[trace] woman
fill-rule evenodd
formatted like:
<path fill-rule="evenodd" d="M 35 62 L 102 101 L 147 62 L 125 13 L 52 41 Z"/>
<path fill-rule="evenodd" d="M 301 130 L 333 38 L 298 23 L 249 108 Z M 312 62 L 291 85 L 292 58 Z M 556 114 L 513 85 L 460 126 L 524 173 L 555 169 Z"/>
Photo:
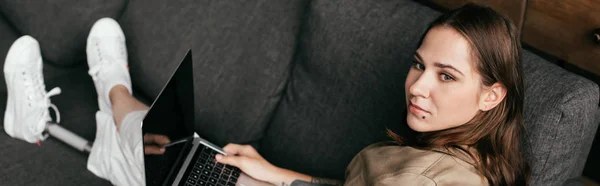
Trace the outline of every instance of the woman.
<path fill-rule="evenodd" d="M 520 61 L 521 49 L 518 33 L 512 22 L 489 8 L 469 4 L 440 17 L 432 23 L 414 55 L 414 63 L 408 74 L 405 84 L 407 111 L 407 124 L 416 134 L 402 137 L 388 131 L 396 143 L 378 143 L 363 149 L 347 167 L 345 185 L 527 185 L 529 170 L 519 147 L 523 128 L 523 105 L 524 91 Z M 289 170 L 285 170 L 272 165 L 263 158 L 250 146 L 230 144 L 224 147 L 225 151 L 236 156 L 215 156 L 218 162 L 238 167 L 252 177 L 277 185 L 294 185 L 298 183 L 324 183 L 338 186 L 341 182 L 316 178 Z"/>

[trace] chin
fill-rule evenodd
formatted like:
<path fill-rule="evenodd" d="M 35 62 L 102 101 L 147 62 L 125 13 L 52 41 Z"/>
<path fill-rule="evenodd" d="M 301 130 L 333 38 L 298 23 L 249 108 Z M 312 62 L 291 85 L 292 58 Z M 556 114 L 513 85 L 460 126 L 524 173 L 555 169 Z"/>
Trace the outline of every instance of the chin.
<path fill-rule="evenodd" d="M 427 120 L 419 118 L 409 113 L 407 116 L 407 123 L 409 127 L 413 130 L 417 132 L 428 132 L 432 131 L 431 127 L 427 122 Z"/>

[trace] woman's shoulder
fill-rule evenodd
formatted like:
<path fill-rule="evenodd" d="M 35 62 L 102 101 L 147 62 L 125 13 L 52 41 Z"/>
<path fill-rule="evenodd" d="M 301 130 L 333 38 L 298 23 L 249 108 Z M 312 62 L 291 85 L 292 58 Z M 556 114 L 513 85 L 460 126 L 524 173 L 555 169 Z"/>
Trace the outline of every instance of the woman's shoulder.
<path fill-rule="evenodd" d="M 463 151 L 459 149 L 445 149 L 443 150 L 437 149 L 435 150 L 430 150 L 435 153 L 442 154 L 441 158 L 435 162 L 429 167 L 421 173 L 423 175 L 427 177 L 431 178 L 439 185 L 454 185 L 453 183 L 461 183 L 456 185 L 487 185 L 487 180 L 483 176 L 479 174 L 478 170 L 474 167 L 475 160 L 472 159 L 470 155 Z"/>
<path fill-rule="evenodd" d="M 445 185 L 458 181 L 463 185 L 469 185 L 471 182 L 477 185 L 481 185 L 483 181 L 476 171 L 472 164 L 454 156 L 452 151 L 425 150 L 407 146 L 402 146 L 387 142 L 374 144 L 366 148 L 358 154 L 359 158 L 354 158 L 361 162 L 355 162 L 354 165 L 360 165 L 360 167 L 366 174 L 371 183 L 376 183 L 382 181 L 388 182 L 391 180 L 404 180 L 403 177 L 419 177 L 425 180 L 430 180 L 439 185 Z M 349 171 L 353 167 L 348 167 Z"/>
<path fill-rule="evenodd" d="M 393 142 L 379 142 L 371 145 L 363 149 L 358 155 L 361 156 L 373 159 L 382 160 L 386 160 L 387 164 L 393 163 L 421 165 L 425 167 L 428 167 L 435 163 L 436 161 L 444 158 L 449 153 L 444 153 L 440 151 L 434 150 L 428 150 L 416 148 L 408 146 L 399 145 Z"/>

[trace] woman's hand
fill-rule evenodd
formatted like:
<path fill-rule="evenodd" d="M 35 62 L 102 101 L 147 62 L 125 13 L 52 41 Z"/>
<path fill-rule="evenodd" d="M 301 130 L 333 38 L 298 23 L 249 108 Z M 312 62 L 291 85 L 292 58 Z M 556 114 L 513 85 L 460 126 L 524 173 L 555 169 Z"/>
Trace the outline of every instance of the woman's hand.
<path fill-rule="evenodd" d="M 164 146 L 171 142 L 170 141 L 170 140 L 167 136 L 163 135 L 156 134 L 152 134 L 146 133 L 148 134 L 144 134 L 143 138 L 144 144 L 144 154 L 154 154 L 159 155 L 164 154 L 165 150 Z"/>
<path fill-rule="evenodd" d="M 240 168 L 243 172 L 247 174 L 251 177 L 258 180 L 267 182 L 278 185 L 282 182 L 277 180 L 277 176 L 279 168 L 271 164 L 264 159 L 252 146 L 248 145 L 228 144 L 222 149 L 229 155 L 222 155 L 220 154 L 216 155 L 216 160 L 221 163 L 233 166 Z"/>

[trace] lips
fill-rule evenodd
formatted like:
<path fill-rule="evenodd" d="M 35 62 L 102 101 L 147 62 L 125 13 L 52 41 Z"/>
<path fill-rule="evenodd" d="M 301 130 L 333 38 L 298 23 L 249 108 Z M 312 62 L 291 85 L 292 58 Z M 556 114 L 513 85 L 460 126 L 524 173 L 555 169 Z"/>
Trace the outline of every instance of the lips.
<path fill-rule="evenodd" d="M 409 110 L 414 113 L 417 114 L 421 114 L 428 113 L 430 112 L 426 110 L 411 102 L 409 102 Z"/>

